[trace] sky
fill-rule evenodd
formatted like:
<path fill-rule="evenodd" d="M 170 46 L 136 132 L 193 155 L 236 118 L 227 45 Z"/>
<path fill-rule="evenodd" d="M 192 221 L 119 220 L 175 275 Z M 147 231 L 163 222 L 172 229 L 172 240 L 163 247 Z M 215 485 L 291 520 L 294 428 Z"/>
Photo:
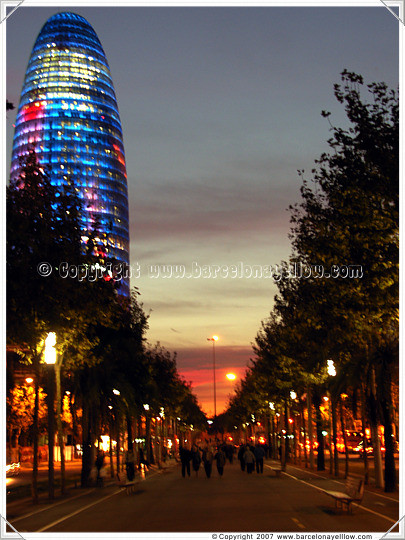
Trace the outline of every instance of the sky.
<path fill-rule="evenodd" d="M 272 279 L 249 277 L 249 265 L 275 265 L 288 258 L 291 251 L 289 206 L 299 202 L 301 180 L 296 170 L 304 169 L 306 178 L 310 178 L 315 159 L 326 150 L 331 127 L 320 111 L 330 111 L 333 124 L 347 127 L 344 111 L 332 94 L 344 68 L 362 74 L 366 82 L 383 81 L 396 90 L 398 83 L 398 20 L 384 7 L 275 7 L 270 4 L 265 7 L 97 7 L 65 6 L 58 8 L 20 6 L 7 20 L 7 99 L 17 106 L 31 49 L 45 21 L 57 11 L 72 11 L 85 17 L 96 31 L 108 59 L 117 96 L 123 130 L 128 179 L 131 263 L 134 275 L 130 284 L 139 288 L 145 312 L 150 314 L 147 339 L 177 353 L 178 370 L 192 386 L 205 412 L 213 415 L 213 366 L 212 343 L 206 339 L 216 333 L 217 414 L 224 409 L 236 383 L 227 381 L 225 374 L 232 371 L 241 379 L 253 355 L 252 344 L 263 320 L 269 316 L 277 289 Z M 157 277 L 158 265 L 183 265 L 188 277 Z M 7 159 L 9 164 L 15 111 L 7 115 Z M 216 278 L 214 264 L 222 270 Z"/>

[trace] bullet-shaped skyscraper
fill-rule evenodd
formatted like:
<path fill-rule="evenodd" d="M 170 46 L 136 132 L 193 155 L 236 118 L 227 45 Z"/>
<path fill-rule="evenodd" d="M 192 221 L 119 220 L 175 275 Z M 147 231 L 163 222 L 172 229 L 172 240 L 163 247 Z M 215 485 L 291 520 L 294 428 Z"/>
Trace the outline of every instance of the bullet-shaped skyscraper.
<path fill-rule="evenodd" d="M 86 233 L 97 228 L 100 232 L 98 241 L 108 257 L 129 264 L 129 229 L 127 180 L 122 130 L 114 88 L 107 60 L 101 44 L 91 25 L 82 17 L 73 12 L 56 13 L 44 25 L 34 45 L 28 64 L 16 120 L 11 167 L 11 179 L 18 178 L 20 168 L 19 157 L 27 154 L 30 146 L 34 148 L 41 165 L 48 166 L 52 183 L 57 186 L 71 184 L 76 188 L 83 203 L 83 244 L 87 241 Z M 128 295 L 128 280 L 125 280 L 121 291 Z"/>

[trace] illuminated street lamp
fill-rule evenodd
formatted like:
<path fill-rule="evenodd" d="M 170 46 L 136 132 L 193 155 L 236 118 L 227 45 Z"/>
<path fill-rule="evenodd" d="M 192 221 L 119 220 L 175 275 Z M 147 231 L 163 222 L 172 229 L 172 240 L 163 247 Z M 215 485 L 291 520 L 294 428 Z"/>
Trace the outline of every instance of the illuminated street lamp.
<path fill-rule="evenodd" d="M 33 383 L 34 379 L 31 377 L 27 377 L 25 380 L 26 383 L 29 384 Z"/>
<path fill-rule="evenodd" d="M 332 376 L 336 376 L 336 371 L 333 360 L 329 359 L 331 360 L 327 360 L 327 369 L 328 375 Z"/>
<path fill-rule="evenodd" d="M 214 418 L 216 418 L 216 367 L 215 362 L 216 364 L 215 353 L 215 343 L 218 339 L 218 336 L 215 335 L 210 338 L 207 338 L 207 340 L 212 342 L 213 346 L 213 374 L 214 394 Z"/>
<path fill-rule="evenodd" d="M 324 397 L 324 401 L 330 401 L 329 409 L 330 431 L 329 436 L 330 470 L 330 474 L 332 474 L 333 467 L 334 465 L 334 470 L 335 476 L 338 476 L 338 457 L 337 448 L 336 419 L 336 407 L 334 399 L 332 399 L 333 395 L 328 392 L 328 396 Z M 333 360 L 329 359 L 327 362 L 327 372 L 330 377 L 336 376 L 336 369 Z M 333 455 L 332 457 L 332 446 L 333 448 Z"/>
<path fill-rule="evenodd" d="M 46 364 L 50 365 L 54 365 L 56 362 L 56 351 L 55 347 L 56 343 L 56 333 L 54 332 L 49 332 L 45 340 L 45 352 L 44 359 Z"/>

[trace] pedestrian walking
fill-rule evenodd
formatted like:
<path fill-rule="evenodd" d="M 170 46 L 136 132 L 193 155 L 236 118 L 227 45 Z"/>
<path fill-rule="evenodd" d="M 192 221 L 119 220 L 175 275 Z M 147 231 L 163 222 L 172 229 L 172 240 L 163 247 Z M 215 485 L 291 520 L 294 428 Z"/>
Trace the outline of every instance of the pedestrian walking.
<path fill-rule="evenodd" d="M 234 446 L 231 444 L 226 446 L 226 455 L 231 465 L 233 462 L 233 457 L 235 450 Z"/>
<path fill-rule="evenodd" d="M 128 481 L 131 482 L 134 480 L 135 474 L 135 457 L 134 453 L 132 449 L 129 449 L 126 456 L 126 473 Z"/>
<path fill-rule="evenodd" d="M 211 447 L 207 446 L 204 450 L 203 454 L 203 458 L 204 468 L 206 475 L 207 479 L 209 479 L 211 475 L 213 458 L 213 452 Z"/>
<path fill-rule="evenodd" d="M 254 454 L 249 446 L 247 446 L 243 458 L 246 465 L 247 473 L 250 474 L 253 472 L 254 468 L 255 459 Z"/>
<path fill-rule="evenodd" d="M 214 459 L 216 459 L 217 463 L 217 468 L 219 476 L 222 477 L 224 471 L 224 467 L 226 462 L 226 457 L 224 452 L 222 448 L 218 446 L 217 452 L 215 455 Z"/>
<path fill-rule="evenodd" d="M 95 466 L 97 470 L 96 484 L 99 486 L 103 486 L 103 483 L 104 471 L 102 472 L 103 467 L 104 463 L 104 454 L 102 451 L 98 451 L 98 453 L 95 462 Z"/>
<path fill-rule="evenodd" d="M 196 475 L 197 478 L 198 476 L 198 472 L 200 467 L 201 461 L 201 456 L 199 448 L 195 445 L 194 444 L 192 451 L 192 460 L 191 458 L 193 470 L 195 471 Z"/>
<path fill-rule="evenodd" d="M 254 450 L 254 454 L 256 465 L 256 472 L 262 474 L 263 474 L 263 465 L 265 453 L 263 446 L 257 444 Z"/>
<path fill-rule="evenodd" d="M 241 445 L 238 452 L 238 459 L 240 462 L 240 466 L 243 473 L 245 470 L 245 465 L 244 456 L 243 458 L 246 449 L 244 445 Z"/>
<path fill-rule="evenodd" d="M 185 478 L 186 472 L 189 477 L 190 477 L 190 470 L 191 452 L 186 447 L 180 446 L 179 453 L 180 453 L 180 457 L 182 468 L 182 474 L 183 478 Z"/>
<path fill-rule="evenodd" d="M 140 470 L 144 469 L 149 470 L 149 467 L 150 465 L 148 461 L 145 456 L 145 453 L 143 448 L 139 448 L 139 468 Z"/>

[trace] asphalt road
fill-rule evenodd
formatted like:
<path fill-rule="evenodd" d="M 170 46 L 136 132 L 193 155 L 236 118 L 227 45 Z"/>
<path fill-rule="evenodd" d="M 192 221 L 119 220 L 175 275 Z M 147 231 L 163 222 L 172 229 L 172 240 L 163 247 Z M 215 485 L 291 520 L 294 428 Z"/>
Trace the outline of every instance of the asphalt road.
<path fill-rule="evenodd" d="M 335 480 L 289 465 L 287 473 L 276 478 L 266 462 L 263 475 L 241 473 L 238 462 L 227 466 L 221 479 L 215 469 L 209 481 L 201 469 L 198 477 L 183 478 L 177 465 L 162 472 L 154 471 L 136 485 L 136 493 L 128 495 L 114 484 L 102 488 L 76 492 L 75 496 L 50 505 L 46 504 L 25 509 L 25 516 L 10 505 L 7 510 L 7 518 L 19 532 L 225 532 L 372 532 L 385 532 L 399 519 L 398 494 L 388 494 L 367 490 L 361 505 L 355 505 L 353 514 L 335 512 L 333 500 L 324 494 L 320 489 L 341 490 L 344 480 Z"/>
<path fill-rule="evenodd" d="M 7 477 L 6 482 L 6 487 L 10 490 L 16 487 L 31 484 L 32 480 L 32 467 L 22 466 L 18 475 Z M 77 460 L 73 461 L 68 461 L 65 463 L 66 477 L 68 478 L 79 475 L 81 471 L 81 461 Z M 48 479 L 48 464 L 40 464 L 38 471 L 38 481 L 43 481 Z M 60 476 L 60 463 L 55 461 L 55 477 L 57 480 Z"/>

